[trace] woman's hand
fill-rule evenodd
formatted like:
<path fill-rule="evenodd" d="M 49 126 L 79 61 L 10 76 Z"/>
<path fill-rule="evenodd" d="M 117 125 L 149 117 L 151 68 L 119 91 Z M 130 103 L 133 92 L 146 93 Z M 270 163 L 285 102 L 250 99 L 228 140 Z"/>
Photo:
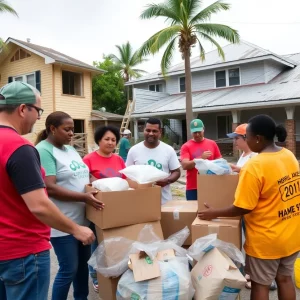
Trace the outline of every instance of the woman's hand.
<path fill-rule="evenodd" d="M 98 192 L 97 190 L 93 190 L 93 191 L 85 193 L 84 202 L 92 206 L 98 210 L 102 210 L 104 208 L 105 204 L 99 200 L 94 197 Z"/>
<path fill-rule="evenodd" d="M 234 164 L 229 164 L 233 172 L 239 173 L 241 169 L 241 168 Z"/>

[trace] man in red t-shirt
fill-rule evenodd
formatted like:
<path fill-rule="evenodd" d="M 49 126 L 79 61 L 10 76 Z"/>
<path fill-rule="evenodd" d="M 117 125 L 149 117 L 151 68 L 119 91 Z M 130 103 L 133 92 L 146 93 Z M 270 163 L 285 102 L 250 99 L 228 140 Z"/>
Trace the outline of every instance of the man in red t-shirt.
<path fill-rule="evenodd" d="M 30 85 L 19 81 L 15 81 L 6 85 L 0 89 L 0 223 L 0 300 L 38 300 L 47 299 L 50 279 L 50 257 L 49 250 L 51 246 L 49 242 L 50 234 L 50 227 L 69 233 L 84 244 L 91 244 L 96 238 L 90 229 L 76 224 L 61 213 L 57 206 L 46 196 L 45 187 L 39 154 L 33 145 L 21 136 L 30 133 L 34 124 L 41 116 L 43 112 L 39 92 Z"/>
<path fill-rule="evenodd" d="M 182 168 L 187 171 L 186 180 L 186 200 L 197 200 L 197 171 L 195 167 L 195 163 L 192 159 L 199 158 L 213 160 L 220 158 L 221 154 L 219 149 L 216 143 L 212 140 L 204 138 L 204 126 L 203 122 L 199 119 L 193 119 L 190 124 L 190 128 L 193 138 L 189 141 L 182 145 L 180 158 L 181 160 Z"/>

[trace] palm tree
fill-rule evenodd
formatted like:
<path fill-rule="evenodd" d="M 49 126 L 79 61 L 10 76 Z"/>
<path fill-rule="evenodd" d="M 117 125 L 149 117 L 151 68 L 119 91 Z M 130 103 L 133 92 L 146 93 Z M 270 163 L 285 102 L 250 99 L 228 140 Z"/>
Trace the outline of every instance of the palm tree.
<path fill-rule="evenodd" d="M 5 0 L 0 0 L 0 13 L 4 13 L 7 12 L 12 14 L 16 16 L 18 16 L 17 12 L 10 6 L 7 4 Z"/>
<path fill-rule="evenodd" d="M 164 76 L 166 76 L 167 70 L 170 67 L 176 44 L 178 41 L 178 46 L 185 64 L 186 105 L 186 116 L 187 124 L 189 124 L 193 118 L 191 82 L 191 69 L 190 64 L 191 48 L 198 44 L 200 51 L 200 60 L 205 61 L 205 50 L 202 44 L 203 41 L 209 41 L 216 47 L 220 56 L 225 59 L 224 53 L 221 47 L 214 38 L 220 37 L 232 43 L 239 43 L 239 35 L 237 31 L 225 25 L 205 22 L 210 20 L 212 15 L 222 11 L 230 10 L 230 5 L 220 0 L 215 2 L 202 10 L 200 10 L 202 4 L 202 0 L 167 0 L 163 3 L 159 4 L 149 4 L 145 10 L 141 14 L 141 19 L 148 19 L 160 17 L 164 17 L 170 24 L 170 26 L 161 30 L 153 35 L 143 44 L 139 50 L 139 56 L 144 57 L 148 55 L 157 53 L 162 47 L 167 46 L 164 52 L 161 62 L 161 69 Z M 191 135 L 187 125 L 187 135 L 189 139 Z"/>
<path fill-rule="evenodd" d="M 4 13 L 7 12 L 12 14 L 18 17 L 18 15 L 16 11 L 10 6 L 7 4 L 5 0 L 0 0 L 0 13 Z M 1 37 L 0 40 L 0 50 L 5 48 L 5 43 Z"/>
<path fill-rule="evenodd" d="M 130 43 L 128 41 L 127 43 L 120 45 L 122 46 L 116 45 L 116 49 L 117 48 L 119 53 L 119 57 L 113 54 L 110 54 L 109 57 L 113 59 L 119 67 L 120 70 L 123 76 L 125 82 L 129 81 L 130 79 L 135 78 L 141 77 L 143 73 L 147 73 L 143 70 L 138 69 L 134 68 L 141 63 L 148 61 L 144 58 L 140 58 L 137 54 L 137 51 L 134 52 L 132 47 Z"/>

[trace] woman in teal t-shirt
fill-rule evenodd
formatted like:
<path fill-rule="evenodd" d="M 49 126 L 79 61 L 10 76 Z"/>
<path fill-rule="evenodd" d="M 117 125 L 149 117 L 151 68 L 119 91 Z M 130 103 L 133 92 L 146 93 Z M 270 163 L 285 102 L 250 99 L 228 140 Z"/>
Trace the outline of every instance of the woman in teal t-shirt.
<path fill-rule="evenodd" d="M 97 209 L 103 209 L 103 203 L 96 199 L 93 195 L 98 192 L 84 193 L 85 185 L 89 183 L 89 169 L 83 161 L 75 149 L 69 145 L 74 133 L 74 123 L 71 117 L 67 114 L 63 112 L 54 112 L 49 115 L 46 120 L 45 129 L 38 135 L 36 147 L 41 157 L 41 163 L 46 173 L 45 181 L 49 197 L 65 215 L 79 225 L 89 225 L 88 221 L 85 217 L 85 203 L 92 205 Z M 54 281 L 52 295 L 52 300 L 62 300 L 67 299 L 68 294 L 71 283 L 73 283 L 75 299 L 87 299 L 89 293 L 88 286 L 88 267 L 87 262 L 90 257 L 91 251 L 90 246 L 86 246 L 76 240 L 73 236 L 51 228 L 51 243 L 57 256 L 59 264 L 59 270 Z"/>

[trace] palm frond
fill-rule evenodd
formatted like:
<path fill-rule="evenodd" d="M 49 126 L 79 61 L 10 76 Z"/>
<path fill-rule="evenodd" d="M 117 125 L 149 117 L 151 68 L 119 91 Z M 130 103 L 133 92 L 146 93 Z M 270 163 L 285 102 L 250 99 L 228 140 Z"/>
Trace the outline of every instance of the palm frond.
<path fill-rule="evenodd" d="M 122 64 L 122 63 L 118 57 L 114 54 L 110 54 L 106 56 L 108 57 L 107 58 L 111 59 L 117 64 Z"/>
<path fill-rule="evenodd" d="M 189 19 L 194 15 L 196 10 L 200 8 L 202 4 L 202 0 L 184 0 L 186 9 L 189 17 Z"/>
<path fill-rule="evenodd" d="M 133 71 L 138 73 L 147 74 L 148 72 L 144 70 L 138 69 L 132 69 Z"/>
<path fill-rule="evenodd" d="M 238 43 L 240 39 L 240 37 L 238 31 L 226 25 L 209 23 L 202 23 L 204 24 L 200 24 L 194 25 L 194 27 L 197 31 L 205 33 L 209 35 L 212 37 L 220 37 L 232 43 Z"/>
<path fill-rule="evenodd" d="M 198 22 L 203 22 L 209 20 L 213 14 L 215 14 L 221 11 L 225 11 L 230 9 L 230 4 L 226 3 L 221 0 L 218 0 L 207 7 L 194 16 L 190 21 L 191 24 L 195 24 Z"/>
<path fill-rule="evenodd" d="M 170 67 L 172 61 L 173 55 L 175 48 L 175 44 L 177 37 L 175 37 L 168 45 L 163 55 L 161 62 L 161 68 L 163 76 L 165 76 L 168 68 Z"/>
<path fill-rule="evenodd" d="M 129 64 L 133 67 L 144 62 L 148 61 L 148 59 L 141 57 L 139 57 L 138 52 L 139 51 L 135 51 L 130 60 Z"/>
<path fill-rule="evenodd" d="M 210 42 L 215 46 L 216 46 L 219 56 L 224 60 L 225 60 L 225 56 L 224 52 L 222 48 L 216 40 L 215 40 L 207 34 L 203 32 L 198 32 L 197 34 L 201 36 L 204 39 Z"/>
<path fill-rule="evenodd" d="M 164 29 L 158 33 L 155 40 L 150 49 L 151 53 L 154 54 L 158 52 L 164 45 L 176 36 L 178 36 L 179 35 L 182 28 L 182 26 L 178 25 L 174 25 Z"/>
<path fill-rule="evenodd" d="M 148 19 L 160 17 L 165 17 L 173 22 L 180 22 L 179 16 L 167 5 L 163 3 L 161 4 L 152 4 L 148 5 L 146 9 L 144 10 L 140 16 L 141 19 Z"/>
<path fill-rule="evenodd" d="M 202 62 L 205 60 L 205 50 L 201 43 L 200 39 L 197 37 L 198 44 L 199 46 L 200 54 L 200 58 Z"/>
<path fill-rule="evenodd" d="M 12 14 L 18 17 L 18 15 L 16 11 L 10 6 L 5 2 L 7 1 L 1 0 L 0 1 L 0 13 L 4 13 L 7 12 Z"/>

